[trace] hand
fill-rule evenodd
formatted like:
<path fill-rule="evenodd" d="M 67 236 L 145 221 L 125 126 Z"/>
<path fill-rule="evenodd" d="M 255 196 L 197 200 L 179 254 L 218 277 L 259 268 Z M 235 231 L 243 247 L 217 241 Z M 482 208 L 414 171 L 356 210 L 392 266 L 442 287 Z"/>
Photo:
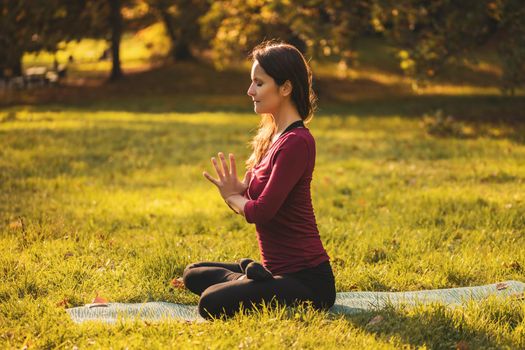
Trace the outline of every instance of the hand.
<path fill-rule="evenodd" d="M 217 160 L 212 156 L 211 161 L 218 175 L 218 179 L 212 178 L 205 170 L 203 173 L 204 177 L 217 186 L 223 199 L 226 199 L 230 196 L 239 194 L 243 195 L 249 185 L 252 175 L 252 171 L 247 171 L 242 182 L 238 180 L 234 155 L 230 153 L 229 155 L 230 163 L 230 167 L 229 169 L 223 153 L 219 151 L 218 155 L 221 162 L 222 168 L 217 164 Z"/>

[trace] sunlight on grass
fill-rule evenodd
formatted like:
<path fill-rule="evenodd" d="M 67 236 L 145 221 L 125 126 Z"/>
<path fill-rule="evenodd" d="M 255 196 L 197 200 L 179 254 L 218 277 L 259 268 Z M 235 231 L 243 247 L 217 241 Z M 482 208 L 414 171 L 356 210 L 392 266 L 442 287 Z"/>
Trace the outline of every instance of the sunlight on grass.
<path fill-rule="evenodd" d="M 198 297 L 185 290 L 172 290 L 168 281 L 180 275 L 188 263 L 205 260 L 230 261 L 244 257 L 259 258 L 254 228 L 226 207 L 214 187 L 202 177 L 202 170 L 212 171 L 209 158 L 219 151 L 235 153 L 241 165 L 249 154 L 247 144 L 259 120 L 254 114 L 226 112 L 206 113 L 134 113 L 53 106 L 49 108 L 19 107 L 2 111 L 0 127 L 0 223 L 0 264 L 4 283 L 0 286 L 0 342 L 3 347 L 45 347 L 168 346 L 174 342 L 183 347 L 275 347 L 380 348 L 455 346 L 462 339 L 474 348 L 493 347 L 523 348 L 525 341 L 523 302 L 497 301 L 467 305 L 462 312 L 435 305 L 413 309 L 400 307 L 354 316 L 341 317 L 304 309 L 269 309 L 209 324 L 127 322 L 111 327 L 98 324 L 72 325 L 62 307 L 88 304 L 98 292 L 111 301 L 134 302 L 157 300 L 196 304 Z M 523 127 L 500 125 L 498 136 L 485 132 L 495 126 L 477 126 L 468 138 L 429 135 L 420 120 L 399 115 L 379 116 L 359 116 L 333 112 L 317 115 L 309 125 L 317 144 L 317 159 L 312 186 L 313 202 L 322 240 L 332 260 L 337 290 L 413 290 L 484 284 L 509 279 L 524 280 L 525 178 Z M 383 322 L 370 326 L 369 320 L 382 314 Z M 255 327 L 267 332 L 251 332 Z"/>

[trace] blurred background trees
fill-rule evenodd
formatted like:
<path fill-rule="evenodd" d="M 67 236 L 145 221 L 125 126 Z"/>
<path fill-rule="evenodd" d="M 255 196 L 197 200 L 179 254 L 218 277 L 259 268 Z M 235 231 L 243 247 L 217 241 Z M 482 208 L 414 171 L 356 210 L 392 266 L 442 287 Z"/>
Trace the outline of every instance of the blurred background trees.
<path fill-rule="evenodd" d="M 39 0 L 0 0 L 0 74 L 22 75 L 22 57 L 26 52 L 55 51 L 61 41 L 73 40 L 78 33 L 77 29 L 83 27 L 82 19 L 87 8 L 85 2 L 54 0 L 47 1 Z"/>
<path fill-rule="evenodd" d="M 122 74 L 119 57 L 120 40 L 124 33 L 135 33 L 156 23 L 162 23 L 170 43 L 168 58 L 176 62 L 188 60 L 211 60 L 216 67 L 223 68 L 245 59 L 251 48 L 265 39 L 276 38 L 293 44 L 315 61 L 337 62 L 341 69 L 352 69 L 359 60 L 355 47 L 359 38 L 370 36 L 382 38 L 396 49 L 400 70 L 413 79 L 416 87 L 438 77 L 447 63 L 477 62 L 477 49 L 493 42 L 502 70 L 500 85 L 505 93 L 512 93 L 525 83 L 525 2 L 518 0 L 468 0 L 464 1 L 442 0 L 425 1 L 421 0 L 275 0 L 217 0 L 84 0 L 76 1 L 54 0 L 0 0 L 0 75 L 22 75 L 22 56 L 28 52 L 48 51 L 53 52 L 59 49 L 61 43 L 86 38 L 98 38 L 108 41 L 108 50 L 104 53 L 112 59 L 111 79 L 118 79 Z"/>

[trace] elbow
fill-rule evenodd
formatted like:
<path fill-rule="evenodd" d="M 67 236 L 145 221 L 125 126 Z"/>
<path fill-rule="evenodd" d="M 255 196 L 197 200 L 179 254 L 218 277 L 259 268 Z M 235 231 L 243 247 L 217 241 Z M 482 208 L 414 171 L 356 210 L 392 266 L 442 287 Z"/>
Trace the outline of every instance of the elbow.
<path fill-rule="evenodd" d="M 247 202 L 244 208 L 245 217 L 248 223 L 259 224 L 263 224 L 268 222 L 274 218 L 277 212 L 272 210 L 267 210 L 264 206 L 258 205 L 254 202 Z"/>
<path fill-rule="evenodd" d="M 255 224 L 264 224 L 270 221 L 275 217 L 275 213 L 257 213 L 255 216 Z"/>

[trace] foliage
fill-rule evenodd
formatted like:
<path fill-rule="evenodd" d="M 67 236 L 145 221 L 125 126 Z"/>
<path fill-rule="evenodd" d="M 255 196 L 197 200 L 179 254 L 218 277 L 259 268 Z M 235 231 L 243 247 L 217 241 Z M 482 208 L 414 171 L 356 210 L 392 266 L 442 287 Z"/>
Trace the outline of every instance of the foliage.
<path fill-rule="evenodd" d="M 525 4 L 520 0 L 453 1 L 449 0 L 426 1 L 416 0 L 305 0 L 254 0 L 250 1 L 230 0 L 212 1 L 125 0 L 118 6 L 119 0 L 109 2 L 100 0 L 36 2 L 5 0 L 0 3 L 3 15 L 0 24 L 0 51 L 5 53 L 0 59 L 0 68 L 15 71 L 18 75 L 21 70 L 20 59 L 24 53 L 41 50 L 56 50 L 58 42 L 89 37 L 109 39 L 118 27 L 119 20 L 111 19 L 110 4 L 117 4 L 124 20 L 123 29 L 135 32 L 158 20 L 162 21 L 171 40 L 171 55 L 177 60 L 192 59 L 195 50 L 203 52 L 210 46 L 215 66 L 224 68 L 228 64 L 243 59 L 254 46 L 266 39 L 278 38 L 296 46 L 310 58 L 317 61 L 338 61 L 342 72 L 354 67 L 358 61 L 356 46 L 358 39 L 375 34 L 385 36 L 397 50 L 400 66 L 407 75 L 415 80 L 413 87 L 417 90 L 442 74 L 445 66 L 451 63 L 462 65 L 478 62 L 477 49 L 482 46 L 491 47 L 498 53 L 502 68 L 501 87 L 504 92 L 514 94 L 525 82 Z"/>
<path fill-rule="evenodd" d="M 0 77 L 5 76 L 18 75 L 22 73 L 21 59 L 24 53 L 45 50 L 55 50 L 59 42 L 75 38 L 75 28 L 82 27 L 84 23 L 81 15 L 85 9 L 85 3 L 81 1 L 72 1 L 52 0 L 48 1 L 2 0 L 0 4 Z"/>
<path fill-rule="evenodd" d="M 208 12 L 200 20 L 203 36 L 208 39 L 213 50 L 213 59 L 216 67 L 224 67 L 233 60 L 237 61 L 239 57 L 245 58 L 251 48 L 260 43 L 262 39 L 279 38 L 293 43 L 294 34 L 286 21 L 286 17 L 282 16 L 285 12 L 287 1 L 279 1 L 259 0 L 253 1 L 231 0 L 222 0 L 213 2 Z"/>
<path fill-rule="evenodd" d="M 205 0 L 194 1 L 186 0 L 170 1 L 172 0 L 145 0 L 152 13 L 156 13 L 157 17 L 164 23 L 167 32 L 171 40 L 171 55 L 175 61 L 194 59 L 191 48 L 202 48 L 205 43 L 200 34 L 199 18 L 203 16 L 208 10 L 209 6 L 209 2 Z"/>
<path fill-rule="evenodd" d="M 368 26 L 369 19 L 368 2 L 360 0 L 348 1 L 330 0 L 297 1 L 293 0 L 269 1 L 265 0 L 249 1 L 226 0 L 214 2 L 208 13 L 201 20 L 204 35 L 211 40 L 211 45 L 214 52 L 215 61 L 219 66 L 223 66 L 241 53 L 245 54 L 252 48 L 263 40 L 275 38 L 291 43 L 314 59 L 321 59 L 331 55 L 340 58 L 345 64 L 352 65 L 355 57 L 354 46 L 354 41 Z"/>
<path fill-rule="evenodd" d="M 516 0 L 453 1 L 449 0 L 430 1 L 408 0 L 397 1 L 381 0 L 375 2 L 373 14 L 375 29 L 385 34 L 395 46 L 399 47 L 399 57 L 401 61 L 401 68 L 421 84 L 438 75 L 446 63 L 463 60 L 477 62 L 477 57 L 473 54 L 475 48 L 492 42 L 497 47 L 503 69 L 502 91 L 514 93 L 515 88 L 522 86 L 525 82 L 525 7 L 524 1 Z"/>
<path fill-rule="evenodd" d="M 384 0 L 354 0 L 350 1 L 328 0 L 297 1 L 293 0 L 267 1 L 263 0 L 251 1 L 224 0 L 215 2 L 201 21 L 205 36 L 210 39 L 216 63 L 221 67 L 234 58 L 245 55 L 250 49 L 262 40 L 276 37 L 295 45 L 314 59 L 321 60 L 328 58 L 339 60 L 343 69 L 354 67 L 357 57 L 355 47 L 357 39 L 374 31 L 387 37 L 398 52 L 401 67 L 407 75 L 416 80 L 415 88 L 423 86 L 431 79 L 441 74 L 445 64 L 453 62 L 477 62 L 476 48 L 495 42 L 503 66 L 502 91 L 512 93 L 525 82 L 525 9 L 523 1 L 515 0 L 452 1 L 448 0 L 431 1 L 407 0 L 400 1 Z"/>

